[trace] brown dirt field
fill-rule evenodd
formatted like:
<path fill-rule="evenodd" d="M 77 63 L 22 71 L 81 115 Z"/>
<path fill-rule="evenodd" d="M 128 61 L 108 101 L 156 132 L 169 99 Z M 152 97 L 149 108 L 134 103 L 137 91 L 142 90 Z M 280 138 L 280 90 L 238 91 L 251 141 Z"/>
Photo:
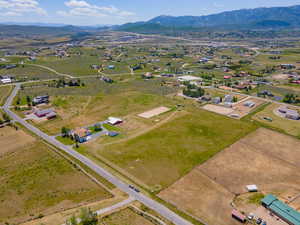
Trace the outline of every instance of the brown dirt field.
<path fill-rule="evenodd" d="M 161 198 L 177 206 L 181 209 L 199 218 L 203 219 L 206 223 L 210 224 L 227 225 L 233 225 L 240 224 L 231 218 L 231 208 L 230 204 L 234 197 L 234 195 L 218 184 L 206 176 L 200 171 L 198 169 L 194 169 L 194 170 L 167 189 L 161 192 L 159 195 Z"/>
<path fill-rule="evenodd" d="M 8 127 L 3 127 L 5 128 L 0 128 L 0 143 L 2 147 L 0 149 L 0 158 L 4 155 L 10 153 L 12 153 L 25 146 L 29 145 L 35 141 L 35 139 L 31 136 L 25 133 L 24 131 L 20 130 L 16 131 L 14 128 Z"/>
<path fill-rule="evenodd" d="M 202 107 L 202 108 L 209 111 L 217 113 L 223 115 L 228 115 L 232 113 L 233 113 L 233 109 L 232 108 L 228 108 L 221 106 L 209 104 L 206 105 Z"/>
<path fill-rule="evenodd" d="M 299 141 L 290 137 L 271 131 L 261 128 L 233 145 L 199 167 L 200 171 L 212 178 L 217 182 L 233 193 L 242 193 L 246 191 L 244 186 L 251 184 L 256 184 L 262 190 L 266 192 L 276 192 L 280 193 L 284 192 L 288 189 L 294 189 L 300 192 L 300 169 L 299 160 L 300 152 Z"/>
<path fill-rule="evenodd" d="M 144 118 L 149 119 L 153 117 L 157 116 L 166 112 L 170 111 L 172 109 L 165 107 L 159 107 L 154 109 L 153 109 L 149 111 L 139 114 L 138 116 Z"/>

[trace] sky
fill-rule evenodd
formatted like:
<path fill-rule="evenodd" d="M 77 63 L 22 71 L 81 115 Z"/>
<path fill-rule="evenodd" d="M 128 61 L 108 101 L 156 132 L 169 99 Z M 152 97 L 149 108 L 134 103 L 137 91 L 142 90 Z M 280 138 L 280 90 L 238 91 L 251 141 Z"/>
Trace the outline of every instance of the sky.
<path fill-rule="evenodd" d="M 248 8 L 281 6 L 300 5 L 300 0 L 236 0 L 0 0 L 0 23 L 8 22 L 27 23 L 49 23 L 60 24 L 83 25 L 104 25 L 121 24 L 129 22 L 146 21 L 160 15 L 165 15 L 180 16 L 187 15 L 200 16 L 232 10 Z"/>

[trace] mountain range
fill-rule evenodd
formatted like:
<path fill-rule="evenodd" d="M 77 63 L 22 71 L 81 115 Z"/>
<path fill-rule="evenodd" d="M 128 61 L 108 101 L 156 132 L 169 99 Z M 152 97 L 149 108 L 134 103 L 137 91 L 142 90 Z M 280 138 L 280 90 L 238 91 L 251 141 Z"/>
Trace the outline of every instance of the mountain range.
<path fill-rule="evenodd" d="M 173 29 L 188 30 L 186 29 L 194 30 L 206 28 L 238 29 L 283 28 L 300 28 L 300 5 L 294 5 L 296 6 L 282 7 L 259 8 L 251 9 L 245 9 L 230 11 L 204 16 L 177 16 L 179 17 L 162 15 L 145 22 L 129 23 L 118 27 L 119 30 L 130 31 L 137 31 Z"/>

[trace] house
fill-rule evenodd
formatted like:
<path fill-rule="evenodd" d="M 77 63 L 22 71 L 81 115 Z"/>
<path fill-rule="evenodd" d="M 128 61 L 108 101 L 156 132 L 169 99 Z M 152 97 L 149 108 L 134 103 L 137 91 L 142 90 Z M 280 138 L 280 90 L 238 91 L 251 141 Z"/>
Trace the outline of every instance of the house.
<path fill-rule="evenodd" d="M 36 110 L 34 113 L 36 116 L 40 118 L 45 117 L 49 115 L 51 115 L 50 117 L 51 119 L 51 117 L 54 118 L 53 115 L 54 112 L 55 114 L 54 109 L 44 109 L 42 110 Z M 56 114 L 55 115 L 56 117 Z"/>
<path fill-rule="evenodd" d="M 257 192 L 258 191 L 258 187 L 255 185 L 247 185 L 246 188 L 248 191 L 249 192 Z"/>
<path fill-rule="evenodd" d="M 113 117 L 109 117 L 108 119 L 108 123 L 112 125 L 117 125 L 123 122 L 123 120 L 119 118 Z"/>
<path fill-rule="evenodd" d="M 7 70 L 16 68 L 18 66 L 15 64 L 8 64 L 10 65 L 6 65 L 5 68 L 6 70 L 7 68 Z"/>
<path fill-rule="evenodd" d="M 282 69 L 294 69 L 297 67 L 295 65 L 291 64 L 281 64 L 280 67 Z"/>
<path fill-rule="evenodd" d="M 83 143 L 89 140 L 89 138 L 88 138 L 91 134 L 91 133 L 88 129 L 84 128 L 79 128 L 75 129 L 72 133 L 73 137 L 74 135 L 75 140 L 79 142 L 79 143 Z"/>
<path fill-rule="evenodd" d="M 234 98 L 233 97 L 232 95 L 225 95 L 224 100 L 225 103 L 232 103 Z"/>
<path fill-rule="evenodd" d="M 142 75 L 142 78 L 148 79 L 152 79 L 153 78 L 153 74 L 151 72 L 147 72 L 147 73 Z"/>
<path fill-rule="evenodd" d="M 222 101 L 221 97 L 216 97 L 214 98 L 213 98 L 212 102 L 215 104 L 220 104 Z"/>
<path fill-rule="evenodd" d="M 253 101 L 246 101 L 243 105 L 247 107 L 252 108 L 256 105 Z"/>
<path fill-rule="evenodd" d="M 278 198 L 271 194 L 270 194 L 266 196 L 261 200 L 261 204 L 267 209 L 287 223 L 291 225 L 299 225 L 300 223 L 300 212 L 297 211 L 281 201 L 277 199 Z"/>
<path fill-rule="evenodd" d="M 8 78 L 3 78 L 0 80 L 2 84 L 5 84 L 12 83 L 12 79 L 7 77 Z"/>
<path fill-rule="evenodd" d="M 228 75 L 226 75 L 222 78 L 227 79 L 231 79 L 232 77 Z"/>
<path fill-rule="evenodd" d="M 239 221 L 239 222 L 244 223 L 246 222 L 246 216 L 241 213 L 238 211 L 234 209 L 232 211 L 232 217 Z"/>
<path fill-rule="evenodd" d="M 49 96 L 47 95 L 43 96 L 38 96 L 33 99 L 33 104 L 37 105 L 40 104 L 49 103 Z"/>
<path fill-rule="evenodd" d="M 95 70 L 99 70 L 101 67 L 98 65 L 91 65 L 90 68 Z"/>
<path fill-rule="evenodd" d="M 287 109 L 285 115 L 287 119 L 295 120 L 299 120 L 300 118 L 300 116 L 298 112 L 299 111 Z"/>

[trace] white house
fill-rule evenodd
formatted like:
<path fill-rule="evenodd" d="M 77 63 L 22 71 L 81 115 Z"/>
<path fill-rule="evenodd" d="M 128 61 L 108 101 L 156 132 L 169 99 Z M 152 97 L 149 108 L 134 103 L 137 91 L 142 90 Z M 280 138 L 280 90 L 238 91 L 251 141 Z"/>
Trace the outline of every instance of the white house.
<path fill-rule="evenodd" d="M 12 83 L 12 82 L 11 78 L 5 78 L 0 80 L 1 82 L 1 83 L 5 84 Z"/>

